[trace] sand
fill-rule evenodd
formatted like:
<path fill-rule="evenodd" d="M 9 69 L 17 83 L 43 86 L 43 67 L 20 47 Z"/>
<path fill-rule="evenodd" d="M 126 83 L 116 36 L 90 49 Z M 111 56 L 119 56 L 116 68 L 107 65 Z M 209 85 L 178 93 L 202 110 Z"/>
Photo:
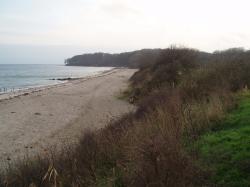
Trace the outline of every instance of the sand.
<path fill-rule="evenodd" d="M 0 165 L 7 163 L 11 163 L 17 159 L 21 159 L 27 155 L 43 154 L 51 146 L 59 147 L 66 143 L 77 141 L 83 132 L 88 129 L 93 130 L 103 128 L 109 121 L 133 110 L 133 106 L 126 102 L 116 97 L 126 88 L 129 77 L 137 70 L 125 69 L 115 69 L 101 74 L 97 76 L 74 80 L 59 85 L 46 87 L 22 93 L 10 95 L 2 95 L 0 98 Z"/>

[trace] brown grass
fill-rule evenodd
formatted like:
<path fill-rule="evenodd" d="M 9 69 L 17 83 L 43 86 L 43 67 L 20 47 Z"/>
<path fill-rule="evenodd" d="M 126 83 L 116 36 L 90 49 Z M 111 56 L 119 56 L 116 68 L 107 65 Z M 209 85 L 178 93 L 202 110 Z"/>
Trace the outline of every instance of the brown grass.
<path fill-rule="evenodd" d="M 137 101 L 138 109 L 135 113 L 128 114 L 117 120 L 110 123 L 105 128 L 95 132 L 85 132 L 78 144 L 71 147 L 66 147 L 59 153 L 52 152 L 46 158 L 26 159 L 11 167 L 1 175 L 1 181 L 0 186 L 140 186 L 167 186 L 171 187 L 202 186 L 211 185 L 206 181 L 207 174 L 196 162 L 197 156 L 191 142 L 198 139 L 201 134 L 216 127 L 217 122 L 222 119 L 225 113 L 234 106 L 233 93 L 250 84 L 250 79 L 246 70 L 250 70 L 250 66 L 245 55 L 233 55 L 226 52 L 213 54 L 208 60 L 210 64 L 196 65 L 198 51 L 186 49 L 171 48 L 164 51 L 162 55 L 156 63 L 147 67 L 144 67 L 131 78 L 131 90 L 129 94 Z M 241 66 L 235 65 L 240 58 Z M 228 59 L 230 63 L 226 63 Z"/>

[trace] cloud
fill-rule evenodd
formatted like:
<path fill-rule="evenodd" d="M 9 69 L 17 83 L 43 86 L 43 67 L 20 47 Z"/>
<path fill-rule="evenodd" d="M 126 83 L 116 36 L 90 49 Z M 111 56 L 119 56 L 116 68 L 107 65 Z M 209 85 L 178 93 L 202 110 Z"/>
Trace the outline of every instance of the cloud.
<path fill-rule="evenodd" d="M 140 11 L 131 3 L 127 1 L 115 0 L 105 0 L 100 3 L 99 8 L 100 11 L 103 12 L 112 17 L 116 17 L 123 18 L 129 16 L 136 16 L 140 14 Z"/>
<path fill-rule="evenodd" d="M 232 0 L 212 0 L 208 1 L 192 0 L 188 1 L 184 0 L 110 0 L 36 0 L 21 0 L 0 1 L 0 43 L 43 44 L 67 44 L 74 45 L 95 46 L 98 51 L 103 47 L 115 50 L 120 47 L 127 51 L 132 48 L 159 47 L 165 47 L 173 43 L 179 43 L 205 50 L 209 50 L 222 47 L 231 47 L 241 45 L 247 46 L 250 42 L 250 27 L 248 23 L 248 19 L 250 15 L 248 8 L 250 4 L 248 0 L 238 0 L 237 2 Z"/>

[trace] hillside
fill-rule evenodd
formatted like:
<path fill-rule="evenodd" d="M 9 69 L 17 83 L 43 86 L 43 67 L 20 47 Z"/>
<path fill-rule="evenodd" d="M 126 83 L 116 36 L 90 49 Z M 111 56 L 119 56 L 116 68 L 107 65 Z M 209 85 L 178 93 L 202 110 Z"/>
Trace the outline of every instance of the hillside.
<path fill-rule="evenodd" d="M 152 64 L 156 59 L 161 51 L 161 49 L 144 49 L 136 51 L 122 53 L 118 54 L 101 53 L 88 54 L 78 55 L 73 57 L 66 60 L 65 63 L 68 66 L 93 66 L 114 67 L 125 67 L 136 68 L 141 67 L 145 65 Z"/>
<path fill-rule="evenodd" d="M 65 65 L 70 66 L 89 66 L 96 67 L 94 66 L 103 67 L 122 67 L 137 68 L 141 68 L 154 64 L 157 60 L 159 58 L 160 54 L 164 49 L 143 49 L 141 50 L 134 51 L 130 52 L 126 52 L 117 54 L 102 53 L 102 52 L 90 54 L 84 54 L 75 56 L 71 58 L 66 59 L 65 61 Z M 197 55 L 199 56 L 199 60 L 206 62 L 211 54 L 204 52 L 198 52 L 197 50 Z"/>
<path fill-rule="evenodd" d="M 128 186 L 137 187 L 152 186 L 183 187 L 218 186 L 233 187 L 237 186 L 248 187 L 250 178 L 249 165 L 249 115 L 250 57 L 250 52 L 242 49 L 231 49 L 224 51 L 217 51 L 211 54 L 204 53 L 197 50 L 185 48 L 169 48 L 161 51 L 159 55 L 154 62 L 140 68 L 130 79 L 130 85 L 120 97 L 129 101 L 137 106 L 137 110 L 109 123 L 106 127 L 97 131 L 85 132 L 75 147 L 66 147 L 59 153 L 52 152 L 51 156 L 45 158 L 29 159 L 24 160 L 15 167 L 8 168 L 7 172 L 0 175 L 1 182 L 0 186 L 31 186 L 87 186 Z"/>
<path fill-rule="evenodd" d="M 201 156 L 204 167 L 210 168 L 212 174 L 211 179 L 214 183 L 218 184 L 221 186 L 237 186 L 241 187 L 246 186 L 250 186 L 250 159 L 250 135 L 249 137 L 250 129 L 250 96 L 249 92 L 245 92 L 238 97 L 237 101 L 239 105 L 235 110 L 226 115 L 224 120 L 217 124 L 218 127 L 212 132 L 208 132 L 201 136 L 200 140 L 197 143 L 197 147 Z"/>

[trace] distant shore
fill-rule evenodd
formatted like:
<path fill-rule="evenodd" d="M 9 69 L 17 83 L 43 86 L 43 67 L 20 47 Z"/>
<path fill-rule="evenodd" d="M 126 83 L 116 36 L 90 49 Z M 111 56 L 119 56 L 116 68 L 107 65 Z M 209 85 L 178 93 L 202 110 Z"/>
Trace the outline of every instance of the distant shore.
<path fill-rule="evenodd" d="M 26 155 L 46 154 L 47 148 L 53 146 L 59 146 L 62 144 L 78 140 L 83 131 L 87 129 L 98 129 L 103 127 L 108 121 L 132 110 L 134 107 L 126 102 L 116 98 L 122 90 L 126 88 L 128 80 L 136 70 L 128 69 L 113 69 L 97 75 L 67 81 L 61 84 L 30 89 L 15 93 L 4 94 L 0 95 L 0 158 L 1 164 L 11 162 Z"/>

